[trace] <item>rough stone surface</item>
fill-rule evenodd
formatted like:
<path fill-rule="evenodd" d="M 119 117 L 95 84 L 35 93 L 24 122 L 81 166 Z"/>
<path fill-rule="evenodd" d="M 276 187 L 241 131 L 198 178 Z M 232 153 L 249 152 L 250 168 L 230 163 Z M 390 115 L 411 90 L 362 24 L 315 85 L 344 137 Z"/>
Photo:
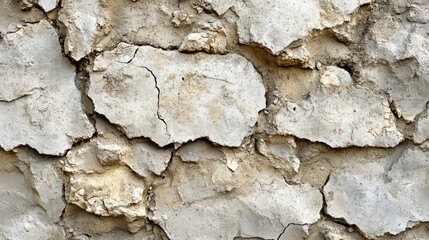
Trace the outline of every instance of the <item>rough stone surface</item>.
<path fill-rule="evenodd" d="M 171 157 L 171 150 L 167 149 L 161 149 L 154 145 L 154 144 L 143 141 L 134 141 L 131 143 L 113 133 L 105 133 L 93 139 L 90 142 L 68 152 L 65 161 L 64 170 L 68 172 L 79 173 L 105 173 L 110 166 L 121 165 L 127 165 L 137 174 L 143 177 L 147 177 L 153 174 L 159 175 L 166 169 Z"/>
<path fill-rule="evenodd" d="M 196 163 L 200 161 L 209 160 L 221 160 L 225 157 L 224 153 L 217 149 L 213 146 L 202 140 L 198 140 L 194 142 L 183 146 L 176 152 L 177 154 L 183 162 L 194 162 Z"/>
<path fill-rule="evenodd" d="M 230 146 L 239 146 L 251 128 L 256 122 L 259 111 L 263 109 L 265 105 L 264 88 L 259 75 L 250 62 L 238 55 L 230 54 L 222 56 L 205 54 L 193 55 L 182 54 L 175 51 L 166 51 L 148 47 L 137 47 L 121 43 L 118 48 L 96 58 L 91 79 L 89 94 L 94 103 L 96 111 L 104 115 L 113 123 L 117 124 L 123 128 L 128 137 L 148 137 L 162 147 L 172 143 L 181 143 L 205 137 L 218 144 Z M 127 99 L 119 102 L 118 99 Z"/>
<path fill-rule="evenodd" d="M 375 94 L 367 89 L 358 87 L 344 88 L 343 87 L 330 89 L 323 87 L 312 93 L 308 99 L 302 102 L 286 101 L 275 117 L 274 122 L 278 130 L 282 134 L 289 134 L 312 141 L 325 143 L 332 147 L 364 146 L 393 147 L 403 140 L 403 137 L 396 127 L 394 117 L 389 106 L 387 100 Z"/>
<path fill-rule="evenodd" d="M 0 238 L 5 239 L 65 239 L 65 234 L 63 229 L 50 219 L 49 214 L 49 209 L 47 213 L 35 200 L 38 196 L 32 191 L 31 181 L 25 177 L 18 167 L 21 164 L 17 158 L 1 151 L 0 156 L 0 211 L 3 215 L 0 219 Z M 54 196 L 42 190 L 35 184 L 39 194 L 45 197 Z M 59 184 L 54 182 L 53 184 Z"/>
<path fill-rule="evenodd" d="M 316 29 L 321 27 L 321 21 L 319 0 L 309 0 L 303 1 L 297 0 L 284 2 L 280 0 L 272 1 L 254 1 L 244 1 L 243 6 L 239 6 L 237 11 L 239 16 L 238 27 L 239 41 L 245 44 L 249 44 L 253 43 L 261 45 L 267 48 L 274 53 L 281 51 L 294 41 L 303 37 L 309 33 L 312 29 Z M 284 17 L 286 15 L 289 17 Z"/>
<path fill-rule="evenodd" d="M 416 143 L 421 143 L 429 139 L 429 111 L 427 111 L 421 115 L 418 119 L 416 123 L 416 129 L 414 133 L 413 138 Z"/>
<path fill-rule="evenodd" d="M 60 219 L 66 204 L 63 198 L 63 189 L 64 185 L 62 172 L 57 168 L 55 160 L 48 160 L 43 158 L 32 152 L 19 152 L 17 155 L 18 159 L 27 164 L 25 173 L 27 178 L 31 180 L 32 187 L 37 193 L 37 202 L 46 212 L 52 222 L 58 222 Z"/>
<path fill-rule="evenodd" d="M 366 38 L 366 46 L 369 60 L 368 67 L 363 71 L 366 75 L 364 81 L 374 82 L 378 88 L 387 92 L 394 103 L 399 115 L 408 121 L 413 121 L 415 117 L 425 109 L 428 101 L 429 89 L 429 79 L 427 78 L 429 62 L 427 51 L 423 50 L 428 47 L 429 41 L 426 37 L 429 31 L 428 24 L 415 24 L 414 20 L 406 21 L 401 25 L 401 17 L 384 16 L 372 26 Z M 410 9 L 421 6 L 428 6 L 426 2 L 418 3 L 420 1 L 410 1 Z M 378 64 L 374 66 L 373 62 L 387 62 L 384 64 Z M 410 14 L 415 14 L 415 11 L 411 10 Z M 426 14 L 420 13 L 420 17 Z"/>
<path fill-rule="evenodd" d="M 145 217 L 147 213 L 145 207 L 146 206 L 144 193 L 146 189 L 144 183 L 137 178 L 131 171 L 124 167 L 118 167 L 106 171 L 105 173 L 88 175 L 82 174 L 76 174 L 70 177 L 69 187 L 68 202 L 75 204 L 87 211 L 102 216 L 119 216 L 123 215 L 131 221 L 140 218 Z"/>
<path fill-rule="evenodd" d="M 61 55 L 61 49 L 55 29 L 46 20 L 23 28 L 14 33 L 6 34 L 0 44 L 0 51 L 4 54 L 0 55 L 0 72 L 2 87 L 0 91 L 0 146 L 6 150 L 10 150 L 20 145 L 28 145 L 43 154 L 60 155 L 70 148 L 77 139 L 89 138 L 94 131 L 80 105 L 80 94 L 74 83 L 75 74 L 74 67 Z"/>
<path fill-rule="evenodd" d="M 429 221 L 428 208 L 426 203 L 427 191 L 427 180 L 426 171 L 429 161 L 429 154 L 415 147 L 405 147 L 386 159 L 375 163 L 357 165 L 352 167 L 334 172 L 325 186 L 323 190 L 327 203 L 327 213 L 336 218 L 344 218 L 348 223 L 357 225 L 362 232 L 371 237 L 381 236 L 386 233 L 396 234 L 402 232 L 408 227 L 412 227 L 418 222 Z"/>
<path fill-rule="evenodd" d="M 226 37 L 226 31 L 222 23 L 219 20 L 208 23 L 200 24 L 196 26 L 194 32 L 188 34 L 180 46 L 178 51 L 187 52 L 191 52 L 204 51 L 210 53 L 225 53 L 226 51 L 227 40 Z"/>
<path fill-rule="evenodd" d="M 298 0 L 289 1 L 285 2 L 280 0 L 271 1 L 265 0 L 254 0 L 244 2 L 238 6 L 236 6 L 239 17 L 238 26 L 239 42 L 246 44 L 257 44 L 267 48 L 273 53 L 277 53 L 288 47 L 293 42 L 304 37 L 313 30 L 338 25 L 350 19 L 349 15 L 361 5 L 370 2 L 367 0 L 357 0 L 345 2 L 340 0 L 306 0 L 302 1 Z"/>
<path fill-rule="evenodd" d="M 37 22 L 43 19 L 43 12 L 37 9 L 33 8 L 27 11 L 21 11 L 19 1 L 11 0 L 4 0 L 0 2 L 0 34 L 4 34 L 14 32 L 21 26 L 25 23 L 29 22 L 30 23 Z"/>
<path fill-rule="evenodd" d="M 152 0 L 2 0 L 0 8 L 0 239 L 63 239 L 78 240 L 105 239 L 184 240 L 189 239 L 276 240 L 418 240 L 429 239 L 429 219 L 427 174 L 429 155 L 429 0 Z"/>
<path fill-rule="evenodd" d="M 67 30 L 67 35 L 65 39 L 64 49 L 73 59 L 78 60 L 82 59 L 85 56 L 92 51 L 92 44 L 95 39 L 96 35 L 97 26 L 103 24 L 98 22 L 98 16 L 101 10 L 100 2 L 98 0 L 82 1 L 70 1 L 66 0 L 61 2 L 63 8 L 59 15 L 59 19 L 66 28 Z"/>
<path fill-rule="evenodd" d="M 320 82 L 325 86 L 331 86 L 335 87 L 342 86 L 350 86 L 353 84 L 353 80 L 348 72 L 345 70 L 335 66 L 328 66 L 324 72 L 322 74 L 320 78 Z"/>
<path fill-rule="evenodd" d="M 166 49 L 181 47 L 185 51 L 196 51 L 223 52 L 225 44 L 224 33 L 218 20 L 207 14 L 199 14 L 195 13 L 196 6 L 187 2 L 166 0 L 158 1 L 132 1 L 118 2 L 114 0 L 95 0 L 80 2 L 70 0 L 61 1 L 62 9 L 59 14 L 59 21 L 67 27 L 67 36 L 65 44 L 66 53 L 74 59 L 79 60 L 95 50 L 100 51 L 111 48 L 121 42 L 140 44 L 148 44 Z"/>
<path fill-rule="evenodd" d="M 212 159 L 213 155 L 199 158 L 198 162 L 187 165 L 180 164 L 176 159 L 168 169 L 175 175 L 171 182 L 167 181 L 154 190 L 154 198 L 156 205 L 152 207 L 154 215 L 150 218 L 163 228 L 170 239 L 232 239 L 236 237 L 259 237 L 267 239 L 277 239 L 289 224 L 295 224 L 301 228 L 318 220 L 322 202 L 321 196 L 318 190 L 307 184 L 291 185 L 287 184 L 281 176 L 266 169 L 256 169 L 244 161 L 234 173 L 228 168 L 227 164 L 222 162 L 222 158 Z M 184 146 L 180 153 L 181 159 L 198 156 L 201 148 L 197 148 L 202 143 L 191 143 L 192 146 Z M 237 161 L 241 161 L 239 152 L 231 156 Z M 193 226 L 192 228 L 181 228 L 184 221 Z M 243 159 L 249 158 L 249 155 L 243 154 Z M 290 230 L 292 234 L 297 232 Z"/>
<path fill-rule="evenodd" d="M 258 152 L 268 158 L 273 167 L 281 170 L 298 172 L 300 165 L 300 161 L 296 154 L 296 144 L 293 138 L 289 137 L 284 138 L 275 136 L 265 140 L 262 138 L 258 139 L 256 146 Z"/>

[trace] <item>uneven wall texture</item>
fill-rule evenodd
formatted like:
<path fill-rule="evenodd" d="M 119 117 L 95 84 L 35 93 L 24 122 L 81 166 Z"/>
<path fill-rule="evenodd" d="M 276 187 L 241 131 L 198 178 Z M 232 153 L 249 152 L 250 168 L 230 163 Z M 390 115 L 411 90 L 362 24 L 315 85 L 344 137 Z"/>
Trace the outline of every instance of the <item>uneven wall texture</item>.
<path fill-rule="evenodd" d="M 294 240 L 429 239 L 429 69 L 429 0 L 81 0 L 1 0 L 0 6 L 0 239 L 39 240 L 194 239 L 271 239 Z"/>

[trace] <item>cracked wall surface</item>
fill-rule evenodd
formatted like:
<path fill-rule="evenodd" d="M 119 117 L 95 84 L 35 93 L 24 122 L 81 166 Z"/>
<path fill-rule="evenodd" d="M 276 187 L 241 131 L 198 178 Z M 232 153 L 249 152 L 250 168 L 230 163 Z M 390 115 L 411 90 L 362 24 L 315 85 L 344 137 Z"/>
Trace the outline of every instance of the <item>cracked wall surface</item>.
<path fill-rule="evenodd" d="M 424 0 L 133 0 L 2 0 L 0 8 L 0 239 L 81 240 L 154 239 L 227 239 L 231 240 L 260 239 L 300 240 L 429 239 L 429 2 Z"/>

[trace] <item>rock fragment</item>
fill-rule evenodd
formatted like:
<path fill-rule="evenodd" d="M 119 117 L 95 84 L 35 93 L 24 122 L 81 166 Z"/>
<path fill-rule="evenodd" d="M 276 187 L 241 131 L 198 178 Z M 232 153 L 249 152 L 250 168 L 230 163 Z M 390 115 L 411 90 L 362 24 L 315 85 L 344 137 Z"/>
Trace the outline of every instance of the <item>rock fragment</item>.
<path fill-rule="evenodd" d="M 185 37 L 192 28 L 192 23 L 197 20 L 191 19 L 190 15 L 180 9 L 178 1 L 163 0 L 137 1 L 129 1 L 119 2 L 115 0 L 92 0 L 86 1 L 62 0 L 61 5 L 62 9 L 59 13 L 59 21 L 64 25 L 67 35 L 65 41 L 65 49 L 67 54 L 77 61 L 83 58 L 93 51 L 101 52 L 107 49 L 111 49 L 121 42 L 125 42 L 143 45 L 150 45 L 167 49 L 179 47 Z M 203 19 L 206 15 L 199 15 Z M 171 21 L 173 16 L 175 21 Z"/>
<path fill-rule="evenodd" d="M 329 179 L 323 190 L 327 204 L 327 213 L 336 218 L 343 218 L 350 224 L 356 225 L 368 237 L 373 237 L 381 236 L 386 233 L 397 234 L 414 225 L 418 222 L 424 222 L 429 220 L 429 209 L 427 205 L 427 177 L 426 170 L 429 165 L 429 153 L 421 150 L 417 147 L 407 147 L 400 148 L 392 155 L 380 161 L 365 164 L 361 164 L 334 172 Z"/>
<path fill-rule="evenodd" d="M 315 222 L 319 217 L 319 212 L 322 205 L 320 195 L 316 189 L 312 189 L 309 185 L 303 185 L 291 186 L 287 184 L 281 179 L 276 177 L 258 176 L 258 180 L 253 183 L 246 189 L 242 189 L 241 194 L 215 197 L 202 199 L 185 205 L 178 203 L 165 203 L 162 199 L 158 198 L 156 210 L 153 218 L 166 232 L 171 239 L 197 238 L 214 239 L 233 239 L 238 236 L 247 237 L 259 237 L 267 239 L 277 238 L 283 230 L 283 227 L 290 223 L 302 224 Z M 192 229 L 181 228 L 181 225 L 185 219 L 193 225 Z"/>
<path fill-rule="evenodd" d="M 258 152 L 268 158 L 274 168 L 281 169 L 287 172 L 298 172 L 300 165 L 300 161 L 296 155 L 295 150 L 296 152 L 296 144 L 293 137 L 289 137 L 284 138 L 275 136 L 267 139 L 267 141 L 262 138 L 258 139 L 256 145 Z"/>
<path fill-rule="evenodd" d="M 148 177 L 152 173 L 156 175 L 160 175 L 167 167 L 171 159 L 171 149 L 162 149 L 155 145 L 150 143 L 140 142 L 136 142 L 132 144 L 133 153 L 132 154 L 133 157 L 124 158 L 122 161 L 127 165 L 135 172 L 139 175 L 144 177 Z"/>
<path fill-rule="evenodd" d="M 67 153 L 66 157 L 64 159 L 64 171 L 68 172 L 79 173 L 84 173 L 89 174 L 97 172 L 105 172 L 105 169 L 98 158 L 97 153 L 96 141 L 92 140 L 88 144 L 84 144 L 75 148 Z"/>
<path fill-rule="evenodd" d="M 316 92 L 312 92 L 309 98 L 300 102 L 287 101 L 274 118 L 274 122 L 278 129 L 279 133 L 293 135 L 299 138 L 304 138 L 316 142 L 322 142 L 327 144 L 332 147 L 364 146 L 392 147 L 397 145 L 403 140 L 403 136 L 397 129 L 394 121 L 394 117 L 389 107 L 387 100 L 365 88 L 357 87 L 349 87 L 325 88 L 321 87 Z"/>
<path fill-rule="evenodd" d="M 224 14 L 230 8 L 234 5 L 235 1 L 233 0 L 191 0 L 191 4 L 198 12 L 202 12 L 203 10 L 210 11 L 215 11 L 219 16 Z"/>
<path fill-rule="evenodd" d="M 21 11 L 20 5 L 19 1 L 13 0 L 4 0 L 0 2 L 0 33 L 3 34 L 9 33 L 18 30 L 18 27 L 28 22 L 38 22 L 44 18 L 43 12 L 35 8 L 32 8 L 26 11 Z"/>
<path fill-rule="evenodd" d="M 84 144 L 69 152 L 65 159 L 64 170 L 68 172 L 85 174 L 100 173 L 104 173 L 108 170 L 110 166 L 114 167 L 120 165 L 126 165 L 131 168 L 134 172 L 143 177 L 148 177 L 152 174 L 160 175 L 166 169 L 171 158 L 171 149 L 162 149 L 151 143 L 143 141 L 136 140 L 129 142 L 125 139 L 111 133 L 104 133 L 94 138 L 88 143 Z"/>
<path fill-rule="evenodd" d="M 20 1 L 21 9 L 23 10 L 27 10 L 33 8 L 34 6 L 37 2 L 37 0 L 20 0 L 19 3 Z"/>
<path fill-rule="evenodd" d="M 87 175 L 83 174 L 73 174 L 70 179 L 68 193 L 68 202 L 75 204 L 88 212 L 103 216 L 125 216 L 129 222 L 145 217 L 147 213 L 146 208 L 145 193 L 146 187 L 143 181 L 135 176 L 127 167 L 116 167 L 108 170 L 104 173 Z"/>
<path fill-rule="evenodd" d="M 308 231 L 309 233 L 306 239 L 320 239 L 320 238 L 328 240 L 366 240 L 359 232 L 354 230 L 352 227 L 348 227 L 341 224 L 330 221 L 325 219 L 321 219 L 321 220 L 314 224 L 309 227 Z M 384 240 L 391 240 L 389 239 L 383 239 Z"/>
<path fill-rule="evenodd" d="M 239 39 L 240 43 L 245 44 L 256 44 L 261 45 L 269 49 L 272 53 L 276 53 L 284 49 L 292 42 L 303 37 L 308 34 L 310 30 L 319 28 L 321 27 L 320 8 L 318 0 L 304 0 L 306 1 L 296 0 L 288 1 L 276 0 L 272 1 L 266 0 L 260 1 L 252 0 L 244 2 L 241 6 L 237 7 L 237 11 L 239 18 L 237 23 Z"/>
<path fill-rule="evenodd" d="M 426 108 L 426 104 L 429 100 L 429 79 L 426 77 L 429 73 L 429 58 L 426 49 L 429 41 L 426 37 L 429 32 L 428 27 L 424 24 L 418 24 L 406 21 L 398 17 L 384 16 L 372 25 L 365 39 L 365 46 L 369 64 L 365 64 L 363 71 L 363 82 L 375 83 L 377 88 L 388 93 L 391 101 L 393 102 L 399 116 L 409 122 L 413 122 L 416 116 L 422 112 Z M 373 64 L 380 62 L 384 64 Z"/>
<path fill-rule="evenodd" d="M 118 48 L 97 57 L 95 61 L 94 70 L 91 74 L 91 83 L 88 94 L 94 102 L 95 110 L 104 115 L 113 123 L 122 127 L 128 137 L 148 137 L 160 146 L 164 146 L 173 143 L 182 143 L 199 138 L 205 137 L 218 144 L 229 146 L 239 146 L 251 127 L 256 123 L 258 112 L 265 107 L 265 90 L 260 77 L 250 62 L 237 54 L 217 55 L 209 55 L 201 53 L 197 55 L 191 55 L 180 53 L 176 51 L 166 51 L 147 46 L 137 47 L 121 43 Z"/>
<path fill-rule="evenodd" d="M 419 116 L 416 122 L 415 132 L 414 133 L 413 138 L 414 142 L 418 143 L 419 144 L 429 139 L 429 111 L 427 110 L 420 116 Z"/>
<path fill-rule="evenodd" d="M 340 0 L 320 0 L 321 12 L 322 26 L 330 28 L 342 24 L 342 23 L 350 21 L 350 15 L 355 11 L 361 6 L 372 2 L 369 0 L 352 0 L 348 1 Z"/>
<path fill-rule="evenodd" d="M 37 3 L 45 12 L 49 12 L 55 9 L 57 6 L 59 0 L 38 0 Z"/>
<path fill-rule="evenodd" d="M 3 53 L 0 57 L 0 62 L 3 66 L 0 71 L 2 86 L 0 90 L 0 146 L 6 150 L 10 150 L 20 145 L 27 145 L 35 149 L 41 154 L 60 155 L 70 148 L 74 142 L 80 139 L 90 138 L 94 130 L 81 108 L 80 99 L 80 93 L 74 84 L 75 72 L 74 66 L 63 57 L 55 29 L 44 19 L 39 23 L 26 26 L 14 33 L 6 34 L 0 44 L 0 49 Z"/>
<path fill-rule="evenodd" d="M 276 55 L 286 48 L 293 42 L 304 37 L 312 31 L 312 30 L 335 26 L 350 20 L 350 14 L 356 10 L 359 6 L 371 2 L 368 0 L 355 0 L 351 1 L 335 0 L 326 0 L 322 1 L 316 0 L 294 0 L 285 2 L 280 0 L 251 0 L 239 4 L 235 3 L 236 10 L 239 17 L 237 24 L 238 28 L 239 41 L 243 44 L 256 44 L 265 47 L 272 53 Z"/>
<path fill-rule="evenodd" d="M 28 170 L 28 174 L 25 175 L 31 182 L 32 187 L 37 193 L 37 203 L 46 211 L 47 215 L 52 222 L 58 222 L 60 219 L 66 204 L 63 198 L 63 186 L 64 188 L 63 174 L 56 167 L 57 159 L 46 159 L 33 152 L 20 150 L 16 154 L 19 160 L 26 163 Z"/>
<path fill-rule="evenodd" d="M 353 85 L 353 80 L 348 72 L 345 70 L 335 66 L 327 66 L 325 71 L 322 74 L 320 80 L 323 85 L 328 86 L 349 86 Z"/>
<path fill-rule="evenodd" d="M 103 25 L 103 21 L 99 20 L 101 13 L 101 5 L 99 0 L 78 1 L 64 0 L 61 4 L 62 9 L 59 13 L 58 20 L 67 28 L 67 33 L 64 45 L 65 52 L 77 61 L 84 57 L 93 50 L 93 44 L 95 40 L 98 26 Z"/>
<path fill-rule="evenodd" d="M 190 20 L 186 11 L 182 10 L 177 10 L 172 13 L 172 19 L 171 21 L 175 27 L 179 27 L 184 25 L 188 25 L 190 24 Z"/>
<path fill-rule="evenodd" d="M 171 149 L 161 149 L 153 144 L 139 140 L 128 141 L 120 136 L 116 131 L 106 131 L 104 129 L 100 131 L 98 136 L 83 144 L 71 150 L 64 159 L 64 170 L 69 173 L 70 179 L 66 186 L 66 195 L 68 203 L 74 204 L 90 213 L 105 217 L 125 217 L 127 229 L 132 232 L 136 232 L 144 226 L 147 213 L 148 201 L 149 197 L 148 193 L 152 189 L 147 187 L 144 179 L 139 177 L 151 178 L 155 174 L 159 175 L 166 169 L 171 157 Z"/>
<path fill-rule="evenodd" d="M 179 161 L 173 161 L 170 166 L 166 175 L 174 174 L 174 178 L 167 178 L 162 182 L 157 183 L 154 189 L 154 206 L 150 208 L 153 214 L 150 218 L 163 228 L 170 239 L 233 239 L 237 237 L 251 238 L 256 237 L 267 239 L 277 239 L 289 224 L 297 225 L 296 229 L 289 229 L 287 235 L 291 236 L 295 234 L 304 233 L 298 229 L 315 222 L 319 219 L 319 212 L 322 206 L 321 192 L 307 184 L 288 185 L 279 172 L 273 172 L 262 166 L 255 166 L 255 162 L 251 161 L 245 162 L 241 159 L 234 160 L 241 163 L 240 167 L 232 172 L 222 158 L 217 160 L 209 159 L 202 159 L 195 163 L 184 164 Z M 237 153 L 229 157 L 242 155 L 243 159 L 250 160 L 249 155 Z M 187 156 L 193 156 L 191 147 L 185 151 Z M 183 228 L 184 221 L 193 226 L 192 228 Z M 197 146 L 192 143 L 186 145 L 194 145 L 195 155 L 198 155 Z"/>
<path fill-rule="evenodd" d="M 188 34 L 180 46 L 178 50 L 184 52 L 190 52 L 203 51 L 209 53 L 226 53 L 226 31 L 221 22 L 219 21 L 214 21 L 211 23 L 200 24 L 196 26 L 194 32 Z"/>
<path fill-rule="evenodd" d="M 0 154 L 0 211 L 2 215 L 0 219 L 0 239 L 35 239 L 39 240 L 46 239 L 65 239 L 64 230 L 53 222 L 42 208 L 38 206 L 36 201 L 37 197 L 33 192 L 30 182 L 14 164 L 17 164 L 17 160 L 1 151 Z M 39 193 L 47 193 L 43 191 Z"/>
<path fill-rule="evenodd" d="M 184 145 L 179 148 L 176 153 L 180 158 L 183 162 L 192 162 L 196 163 L 202 161 L 211 160 L 215 161 L 216 160 L 221 160 L 225 158 L 224 153 L 210 144 L 202 140 L 197 140 L 197 141 L 190 143 Z"/>
<path fill-rule="evenodd" d="M 288 66 L 299 65 L 305 68 L 314 68 L 314 64 L 311 60 L 310 58 L 310 54 L 305 46 L 301 45 L 296 47 L 290 47 L 290 44 L 289 47 L 279 53 L 276 59 L 277 64 L 280 66 Z M 293 44 L 295 43 L 291 43 L 291 45 Z"/>

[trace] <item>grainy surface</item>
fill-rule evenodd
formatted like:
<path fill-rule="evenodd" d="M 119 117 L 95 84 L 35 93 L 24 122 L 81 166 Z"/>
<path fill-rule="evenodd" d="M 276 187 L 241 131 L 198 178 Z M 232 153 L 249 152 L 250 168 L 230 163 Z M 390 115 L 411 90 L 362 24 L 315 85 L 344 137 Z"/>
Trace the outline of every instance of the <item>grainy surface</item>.
<path fill-rule="evenodd" d="M 425 0 L 166 0 L 86 0 L 3 0 L 0 7 L 0 239 L 50 239 L 54 240 L 123 239 L 272 239 L 295 240 L 429 239 L 429 186 L 429 2 Z"/>

